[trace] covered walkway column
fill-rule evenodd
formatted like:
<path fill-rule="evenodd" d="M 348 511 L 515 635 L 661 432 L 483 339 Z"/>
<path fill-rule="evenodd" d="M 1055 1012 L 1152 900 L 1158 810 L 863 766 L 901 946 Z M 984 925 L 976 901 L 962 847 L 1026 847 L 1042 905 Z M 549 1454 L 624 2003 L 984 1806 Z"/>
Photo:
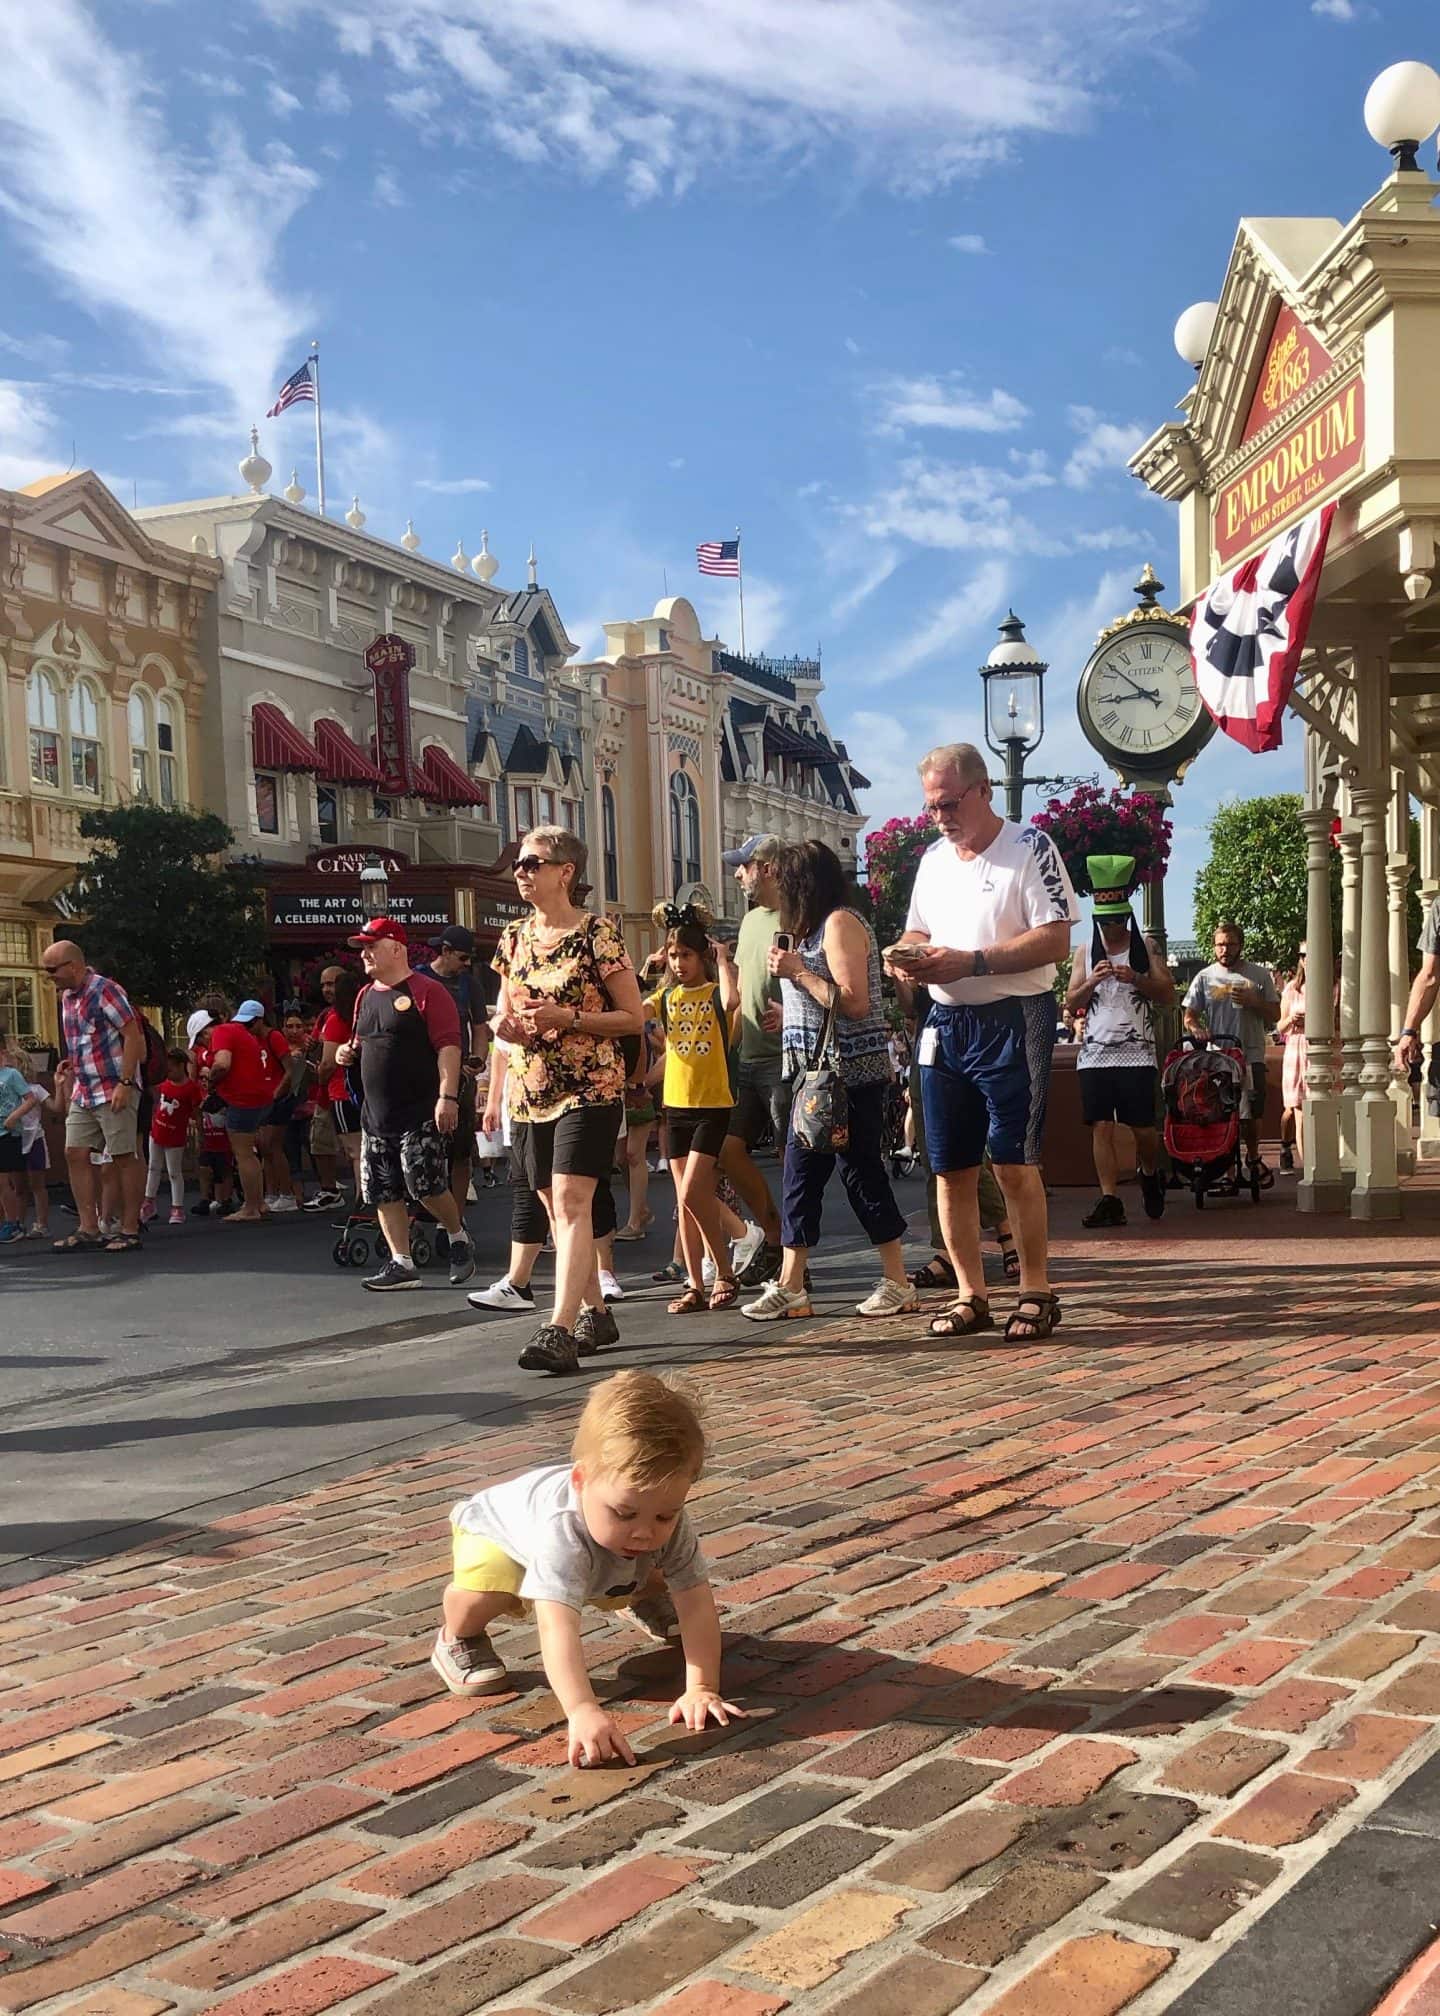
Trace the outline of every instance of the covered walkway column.
<path fill-rule="evenodd" d="M 1339 1118 L 1341 1167 L 1352 1181 L 1357 1164 L 1356 1119 L 1360 1065 L 1358 967 L 1360 928 L 1360 833 L 1353 815 L 1349 785 L 1342 784 L 1338 805 L 1341 827 L 1336 839 L 1342 863 L 1342 893 L 1339 992 Z"/>
<path fill-rule="evenodd" d="M 1436 1004 L 1422 1026 L 1421 1032 L 1425 1049 L 1425 1081 L 1422 1086 L 1421 1121 L 1417 1150 L 1420 1161 L 1440 1160 L 1440 1112 L 1431 1112 L 1430 1077 L 1440 1072 L 1440 1057 L 1436 1054 L 1440 1039 L 1440 997 Z M 1425 914 L 1440 891 L 1440 806 L 1422 801 L 1419 812 L 1419 862 L 1421 903 Z"/>
<path fill-rule="evenodd" d="M 1350 1204 L 1353 1218 L 1371 1220 L 1398 1218 L 1401 1210 L 1397 1163 L 1395 1109 L 1391 1098 L 1390 989 L 1387 871 L 1387 817 L 1390 799 L 1389 661 L 1387 640 L 1373 633 L 1354 651 L 1354 714 L 1357 757 L 1350 783 L 1350 796 L 1360 835 L 1360 920 L 1358 970 L 1358 1073 L 1355 1119 L 1356 1181 Z"/>
<path fill-rule="evenodd" d="M 1306 835 L 1307 875 L 1306 1033 L 1307 1061 L 1304 1115 L 1305 1159 L 1303 1177 L 1297 1188 L 1297 1208 L 1304 1213 L 1338 1212 L 1345 1209 L 1350 1187 L 1340 1168 L 1340 1107 L 1334 1071 L 1335 1008 L 1332 981 L 1333 957 L 1330 878 L 1332 808 L 1324 774 L 1325 747 L 1315 730 L 1307 726 L 1305 738 L 1306 801 L 1300 816 Z"/>
<path fill-rule="evenodd" d="M 1411 867 L 1408 776 L 1403 769 L 1392 769 L 1390 799 L 1387 814 L 1387 934 L 1390 1004 L 1390 1038 L 1392 1045 L 1399 1040 L 1409 988 L 1409 967 L 1407 937 L 1407 899 Z M 1415 1160 L 1411 1113 L 1412 1103 L 1408 1079 L 1391 1070 L 1390 1095 L 1395 1111 L 1397 1168 L 1401 1175 L 1413 1173 Z"/>

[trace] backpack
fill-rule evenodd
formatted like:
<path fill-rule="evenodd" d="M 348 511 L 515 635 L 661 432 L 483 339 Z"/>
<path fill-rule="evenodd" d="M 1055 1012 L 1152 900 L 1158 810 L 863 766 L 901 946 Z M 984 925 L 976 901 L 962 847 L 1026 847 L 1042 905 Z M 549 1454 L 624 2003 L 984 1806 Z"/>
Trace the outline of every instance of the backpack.
<path fill-rule="evenodd" d="M 142 1082 L 145 1087 L 152 1088 L 157 1085 L 169 1075 L 169 1061 L 165 1041 L 144 1014 L 137 1017 L 145 1039 L 145 1050 L 142 1062 Z"/>

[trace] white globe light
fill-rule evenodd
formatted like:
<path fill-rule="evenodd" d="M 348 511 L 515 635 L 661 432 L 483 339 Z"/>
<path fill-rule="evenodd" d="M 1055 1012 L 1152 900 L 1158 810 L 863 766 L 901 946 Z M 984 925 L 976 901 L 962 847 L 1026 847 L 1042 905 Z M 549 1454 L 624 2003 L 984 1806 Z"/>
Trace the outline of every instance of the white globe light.
<path fill-rule="evenodd" d="M 1182 360 L 1198 369 L 1206 357 L 1218 312 L 1218 303 L 1204 301 L 1195 303 L 1182 312 L 1175 325 L 1173 335 L 1174 347 Z"/>
<path fill-rule="evenodd" d="M 1368 90 L 1364 103 L 1364 121 L 1369 134 L 1379 145 L 1393 151 L 1410 142 L 1417 146 L 1427 140 L 1440 124 L 1440 73 L 1427 63 L 1406 60 L 1390 66 L 1379 74 Z"/>

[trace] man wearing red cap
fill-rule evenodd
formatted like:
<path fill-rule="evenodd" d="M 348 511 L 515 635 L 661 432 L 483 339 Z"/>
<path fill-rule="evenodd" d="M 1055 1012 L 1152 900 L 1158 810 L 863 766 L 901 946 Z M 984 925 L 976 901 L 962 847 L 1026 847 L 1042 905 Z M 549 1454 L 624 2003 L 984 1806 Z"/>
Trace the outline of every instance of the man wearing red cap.
<path fill-rule="evenodd" d="M 412 971 L 403 925 L 384 917 L 372 919 L 348 944 L 360 950 L 368 982 L 356 1001 L 353 1039 L 339 1048 L 336 1061 L 343 1067 L 359 1061 L 363 1095 L 362 1109 L 361 1188 L 364 1201 L 373 1204 L 392 1257 L 364 1286 L 383 1293 L 420 1286 L 411 1253 L 407 1197 L 423 1205 L 450 1235 L 450 1281 L 458 1286 L 474 1275 L 475 1263 L 463 1219 L 450 1190 L 445 1139 L 454 1131 L 459 1110 L 460 1026 L 454 998 L 439 980 Z"/>

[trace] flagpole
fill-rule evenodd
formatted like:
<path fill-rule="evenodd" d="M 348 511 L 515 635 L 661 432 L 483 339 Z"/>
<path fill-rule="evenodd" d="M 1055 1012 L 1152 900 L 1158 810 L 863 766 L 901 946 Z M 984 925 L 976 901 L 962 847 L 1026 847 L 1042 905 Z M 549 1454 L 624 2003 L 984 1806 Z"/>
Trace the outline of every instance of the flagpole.
<path fill-rule="evenodd" d="M 324 517 L 326 512 L 325 491 L 325 473 L 318 340 L 312 340 L 310 361 L 313 375 L 314 389 L 318 506 L 320 515 Z"/>
<path fill-rule="evenodd" d="M 743 559 L 741 547 L 741 531 L 738 525 L 736 529 L 737 565 L 737 579 L 739 603 L 740 653 L 742 660 L 746 657 L 745 623 L 743 585 Z"/>

